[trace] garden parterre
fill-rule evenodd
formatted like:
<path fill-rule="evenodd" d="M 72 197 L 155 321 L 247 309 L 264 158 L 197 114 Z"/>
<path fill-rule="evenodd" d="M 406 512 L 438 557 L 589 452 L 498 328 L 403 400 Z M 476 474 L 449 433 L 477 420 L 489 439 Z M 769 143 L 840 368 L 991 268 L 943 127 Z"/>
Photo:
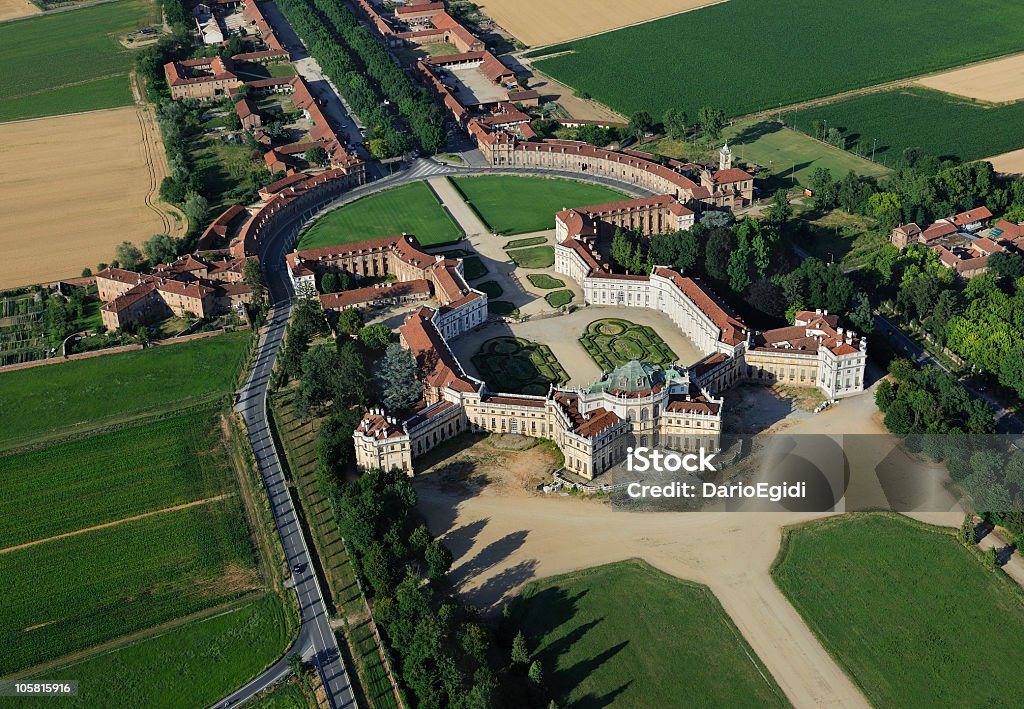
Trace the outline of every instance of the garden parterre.
<path fill-rule="evenodd" d="M 637 324 L 624 320 L 607 318 L 591 322 L 579 340 L 584 349 L 603 370 L 610 371 L 633 359 L 653 365 L 667 366 L 676 362 L 678 358 L 652 327 Z"/>

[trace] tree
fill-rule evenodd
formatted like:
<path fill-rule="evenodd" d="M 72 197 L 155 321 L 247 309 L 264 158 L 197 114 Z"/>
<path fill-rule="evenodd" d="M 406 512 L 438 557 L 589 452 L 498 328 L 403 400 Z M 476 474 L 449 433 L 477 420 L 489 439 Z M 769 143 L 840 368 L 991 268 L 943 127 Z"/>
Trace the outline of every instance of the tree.
<path fill-rule="evenodd" d="M 329 271 L 324 273 L 321 279 L 321 291 L 324 293 L 334 293 L 340 291 L 337 272 Z"/>
<path fill-rule="evenodd" d="M 977 543 L 973 513 L 966 513 L 957 534 L 958 541 L 967 546 L 972 546 Z"/>
<path fill-rule="evenodd" d="M 251 257 L 246 262 L 243 272 L 243 282 L 249 287 L 252 292 L 252 297 L 255 302 L 259 303 L 263 301 L 265 294 L 265 290 L 262 269 L 257 258 Z"/>
<path fill-rule="evenodd" d="M 645 111 L 637 111 L 630 117 L 627 130 L 637 141 L 641 139 L 653 131 L 654 123 L 650 114 Z"/>
<path fill-rule="evenodd" d="M 829 169 L 822 167 L 818 167 L 812 172 L 808 182 L 808 187 L 812 192 L 814 205 L 816 209 L 823 210 L 830 209 L 835 205 L 837 197 L 837 188 Z"/>
<path fill-rule="evenodd" d="M 399 579 L 399 575 L 395 560 L 390 554 L 386 546 L 381 542 L 374 542 L 370 546 L 362 561 L 362 566 L 366 576 L 378 596 L 392 596 Z"/>
<path fill-rule="evenodd" d="M 778 317 L 783 314 L 786 305 L 781 288 L 767 278 L 760 278 L 751 285 L 745 300 L 758 310 L 769 315 Z"/>
<path fill-rule="evenodd" d="M 998 278 L 1008 281 L 1015 281 L 1024 276 L 1024 258 L 1018 254 L 1007 252 L 997 252 L 990 255 L 988 262 L 989 271 L 993 273 Z"/>
<path fill-rule="evenodd" d="M 138 270 L 143 261 L 143 256 L 141 251 L 133 244 L 127 240 L 122 242 L 115 247 L 115 257 L 121 268 L 133 271 Z"/>
<path fill-rule="evenodd" d="M 323 345 L 317 345 L 309 350 L 302 359 L 302 375 L 297 395 L 297 402 L 300 407 L 309 412 L 321 407 L 333 398 L 337 387 L 336 380 L 340 364 L 338 352 L 333 348 Z"/>
<path fill-rule="evenodd" d="M 293 652 L 288 655 L 287 660 L 288 667 L 293 674 L 300 676 L 304 673 L 305 665 L 302 655 L 298 652 Z"/>
<path fill-rule="evenodd" d="M 409 538 L 410 547 L 415 551 L 419 553 L 424 553 L 429 545 L 433 540 L 432 536 L 427 528 L 424 524 L 420 524 L 413 531 Z"/>
<path fill-rule="evenodd" d="M 710 141 L 717 141 L 721 136 L 722 129 L 725 124 L 725 113 L 720 109 L 706 106 L 699 109 L 697 117 L 697 122 L 701 129 L 703 136 Z"/>
<path fill-rule="evenodd" d="M 617 228 L 613 235 L 611 247 L 611 256 L 614 263 L 625 271 L 629 271 L 634 262 L 633 259 L 634 252 L 633 247 L 633 240 L 630 233 Z"/>
<path fill-rule="evenodd" d="M 867 295 L 863 293 L 857 293 L 854 297 L 854 307 L 848 314 L 849 320 L 861 333 L 870 334 L 874 329 L 874 315 Z"/>
<path fill-rule="evenodd" d="M 411 352 L 404 349 L 397 343 L 391 343 L 387 347 L 382 358 L 376 368 L 374 379 L 381 401 L 386 408 L 393 411 L 407 409 L 421 398 L 424 389 L 416 376 L 416 364 Z"/>
<path fill-rule="evenodd" d="M 334 401 L 336 409 L 341 406 L 365 405 L 369 398 L 368 375 L 365 362 L 358 346 L 355 342 L 350 340 L 343 343 L 338 350 L 338 369 L 336 381 L 336 389 Z"/>
<path fill-rule="evenodd" d="M 357 334 L 363 325 L 363 320 L 360 311 L 356 308 L 347 308 L 340 313 L 337 320 L 336 327 L 337 332 L 341 335 L 351 336 Z"/>
<path fill-rule="evenodd" d="M 996 548 L 992 546 L 985 549 L 984 555 L 985 565 L 991 570 L 998 570 L 1001 566 Z"/>
<path fill-rule="evenodd" d="M 391 340 L 391 330 L 385 325 L 374 325 L 363 327 L 358 334 L 359 340 L 370 349 L 381 351 L 387 347 Z"/>
<path fill-rule="evenodd" d="M 81 275 L 84 278 L 91 277 L 93 273 L 91 268 L 85 266 L 82 270 Z"/>
<path fill-rule="evenodd" d="M 779 188 L 773 194 L 772 199 L 766 214 L 767 219 L 771 224 L 779 226 L 784 225 L 792 217 L 793 209 L 790 203 L 788 194 L 785 189 Z"/>
<path fill-rule="evenodd" d="M 721 282 L 729 282 L 728 266 L 732 252 L 736 249 L 737 243 L 736 236 L 732 229 L 722 227 L 708 230 L 705 244 L 705 269 L 710 277 Z"/>
<path fill-rule="evenodd" d="M 185 199 L 182 210 L 190 220 L 197 223 L 203 223 L 209 209 L 209 204 L 205 197 L 197 193 L 193 193 Z"/>
<path fill-rule="evenodd" d="M 512 663 L 525 665 L 530 662 L 530 654 L 528 650 L 526 640 L 521 630 L 515 636 L 512 643 L 511 658 Z"/>
<path fill-rule="evenodd" d="M 902 204 L 900 195 L 893 192 L 877 192 L 868 199 L 868 212 L 878 220 L 880 229 L 883 233 L 887 234 L 900 223 Z"/>
<path fill-rule="evenodd" d="M 176 240 L 170 234 L 155 234 L 144 242 L 142 249 L 146 257 L 151 264 L 170 263 L 177 257 L 178 247 Z"/>
<path fill-rule="evenodd" d="M 309 165 L 321 166 L 327 163 L 328 159 L 328 155 L 324 147 L 316 146 L 305 151 L 304 158 Z"/>
<path fill-rule="evenodd" d="M 429 576 L 431 580 L 436 580 L 441 578 L 447 573 L 451 566 L 453 559 L 451 551 L 439 540 L 434 540 L 426 548 L 424 557 L 429 569 Z"/>
<path fill-rule="evenodd" d="M 540 687 L 543 681 L 543 670 L 540 660 L 535 660 L 530 666 L 528 672 L 528 676 L 530 680 L 535 686 Z"/>
<path fill-rule="evenodd" d="M 688 117 L 685 111 L 674 108 L 669 108 L 665 113 L 663 119 L 664 129 L 667 136 L 674 140 L 684 140 L 688 127 Z"/>

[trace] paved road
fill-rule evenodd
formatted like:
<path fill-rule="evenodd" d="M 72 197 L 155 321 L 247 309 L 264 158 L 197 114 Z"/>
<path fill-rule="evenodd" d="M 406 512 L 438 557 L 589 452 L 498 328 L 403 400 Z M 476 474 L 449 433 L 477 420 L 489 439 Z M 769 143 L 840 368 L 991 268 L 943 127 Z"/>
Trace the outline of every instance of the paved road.
<path fill-rule="evenodd" d="M 278 455 L 270 431 L 266 411 L 267 392 L 271 373 L 292 308 L 292 293 L 283 268 L 283 253 L 289 245 L 287 238 L 296 224 L 294 219 L 291 224 L 282 224 L 278 233 L 265 244 L 261 254 L 262 261 L 269 266 L 266 271 L 273 310 L 260 338 L 255 364 L 249 378 L 236 397 L 236 408 L 243 417 L 270 502 L 289 568 L 301 568 L 292 577 L 301 615 L 301 628 L 297 639 L 286 655 L 296 651 L 315 665 L 326 688 L 331 707 L 337 709 L 356 708 L 354 695 L 330 621 L 319 580 L 314 572 L 308 545 L 299 523 L 294 503 L 287 487 Z M 216 706 L 237 705 L 284 677 L 289 670 L 283 658 L 257 678 L 228 697 Z"/>

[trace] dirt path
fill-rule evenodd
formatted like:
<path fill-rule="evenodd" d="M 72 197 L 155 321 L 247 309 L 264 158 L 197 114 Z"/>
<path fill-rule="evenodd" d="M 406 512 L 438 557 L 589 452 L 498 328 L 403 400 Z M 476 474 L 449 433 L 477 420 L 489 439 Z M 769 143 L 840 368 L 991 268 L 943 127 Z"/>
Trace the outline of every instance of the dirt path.
<path fill-rule="evenodd" d="M 98 530 L 107 528 L 157 515 L 207 504 L 233 496 L 236 493 L 227 493 L 221 495 L 165 508 L 73 531 L 1 549 L 0 554 L 3 554 L 27 548 L 40 544 L 79 535 Z"/>

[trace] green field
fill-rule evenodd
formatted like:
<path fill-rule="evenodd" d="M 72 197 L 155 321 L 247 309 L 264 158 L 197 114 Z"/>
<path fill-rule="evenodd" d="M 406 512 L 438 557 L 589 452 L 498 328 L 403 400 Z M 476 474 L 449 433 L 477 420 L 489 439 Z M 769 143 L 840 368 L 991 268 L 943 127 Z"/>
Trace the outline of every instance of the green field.
<path fill-rule="evenodd" d="M 45 366 L 0 374 L 0 449 L 72 430 L 87 430 L 104 423 L 178 406 L 189 401 L 218 398 L 233 391 L 241 371 L 251 335 L 243 331 L 172 345 Z"/>
<path fill-rule="evenodd" d="M 121 0 L 115 2 L 0 24 L 0 45 L 4 48 L 0 60 L 0 121 L 129 105 L 132 99 L 127 76 L 133 60 L 133 53 L 120 45 L 116 38 L 120 34 L 150 23 L 156 18 L 154 4 L 147 0 Z"/>
<path fill-rule="evenodd" d="M 814 170 L 820 167 L 829 169 L 837 181 L 851 170 L 860 175 L 882 177 L 889 174 L 890 170 L 884 166 L 816 140 L 795 130 L 783 127 L 775 122 L 764 122 L 740 124 L 726 129 L 722 137 L 731 145 L 735 156 L 742 162 L 752 163 L 770 169 L 771 173 L 789 183 L 805 184 Z"/>
<path fill-rule="evenodd" d="M 976 554 L 960 545 L 949 532 L 900 517 L 876 515 L 848 515 L 787 530 L 773 574 L 777 584 L 824 645 L 875 706 L 925 706 L 929 707 L 1008 706 L 1008 698 L 1024 693 L 1024 675 L 1007 669 L 1020 667 L 1024 659 L 1024 593 L 1001 572 L 988 571 Z"/>
<path fill-rule="evenodd" d="M 502 248 L 507 250 L 539 245 L 545 244 L 547 241 L 547 237 L 543 236 L 536 237 L 530 237 L 518 239 L 514 239 L 506 243 Z"/>
<path fill-rule="evenodd" d="M 545 245 L 507 251 L 509 257 L 519 268 L 546 268 L 551 267 L 554 263 L 554 248 L 550 246 Z"/>
<path fill-rule="evenodd" d="M 548 346 L 517 337 L 497 337 L 484 342 L 471 361 L 492 391 L 542 396 L 548 394 L 549 384 L 558 384 L 568 381 L 569 377 Z"/>
<path fill-rule="evenodd" d="M 568 53 L 533 63 L 536 68 L 627 115 L 644 109 L 658 120 L 670 106 L 685 110 L 692 118 L 702 106 L 716 106 L 733 117 L 785 105 L 1024 50 L 1024 36 L 1014 28 L 1024 27 L 1024 5 L 1016 0 L 906 0 L 897 4 L 886 0 L 837 0 L 826 4 L 813 0 L 730 0 L 725 3 L 542 50 L 533 54 Z M 914 51 L 892 51 L 906 43 L 913 36 Z M 948 34 L 955 23 L 955 41 Z"/>
<path fill-rule="evenodd" d="M 452 180 L 456 188 L 493 233 L 509 235 L 554 229 L 554 214 L 563 209 L 619 201 L 626 198 L 623 193 L 604 187 L 572 180 L 494 175 L 488 176 L 459 178 Z"/>
<path fill-rule="evenodd" d="M 225 493 L 232 486 L 220 441 L 217 409 L 206 409 L 27 452 L 0 457 L 0 532 L 0 549 Z"/>
<path fill-rule="evenodd" d="M 152 709 L 202 709 L 213 705 L 277 660 L 289 645 L 296 622 L 296 612 L 290 607 L 285 607 L 277 595 L 267 594 L 228 612 L 186 625 L 78 663 L 45 672 L 32 679 L 76 679 L 79 683 L 79 697 L 59 701 L 63 707 L 146 707 Z M 28 706 L 52 707 L 53 698 L 19 700 Z"/>
<path fill-rule="evenodd" d="M 904 89 L 869 94 L 785 115 L 787 122 L 808 133 L 813 133 L 815 121 L 827 121 L 828 126 L 838 128 L 845 133 L 848 148 L 870 153 L 873 139 L 877 139 L 876 159 L 894 166 L 905 148 L 916 147 L 934 155 L 955 157 L 965 161 L 997 155 L 1024 147 L 1024 135 L 1019 128 L 1024 122 L 1024 101 L 998 106 L 989 106 L 922 87 L 909 87 Z"/>
<path fill-rule="evenodd" d="M 600 319 L 590 323 L 579 340 L 582 347 L 604 371 L 610 371 L 623 364 L 635 359 L 652 365 L 669 366 L 679 359 L 653 328 L 618 319 Z"/>
<path fill-rule="evenodd" d="M 797 217 L 806 225 L 806 230 L 800 232 L 794 244 L 808 254 L 826 262 L 838 261 L 844 269 L 861 265 L 873 253 L 889 243 L 887 235 L 880 233 L 875 219 L 861 215 L 853 215 L 837 209 L 808 221 L 802 215 Z M 794 238 L 787 234 L 784 239 Z"/>
<path fill-rule="evenodd" d="M 423 246 L 437 246 L 458 241 L 462 235 L 429 186 L 423 182 L 417 182 L 362 198 L 327 214 L 301 236 L 298 248 L 309 249 L 398 235 L 403 233 L 414 234 Z"/>
<path fill-rule="evenodd" d="M 783 694 L 708 588 L 674 578 L 634 559 L 532 582 L 513 603 L 513 617 L 522 628 L 533 656 L 542 662 L 545 686 L 560 706 L 587 707 L 621 706 L 626 707 L 741 707 L 788 706 Z"/>
<path fill-rule="evenodd" d="M 0 618 L 0 643 L 6 650 L 0 657 L 0 675 L 5 675 L 66 654 L 222 603 L 258 586 L 258 576 L 253 568 L 253 552 L 240 498 L 235 497 L 117 525 L 0 554 L 0 595 L 4 600 L 4 612 Z"/>

